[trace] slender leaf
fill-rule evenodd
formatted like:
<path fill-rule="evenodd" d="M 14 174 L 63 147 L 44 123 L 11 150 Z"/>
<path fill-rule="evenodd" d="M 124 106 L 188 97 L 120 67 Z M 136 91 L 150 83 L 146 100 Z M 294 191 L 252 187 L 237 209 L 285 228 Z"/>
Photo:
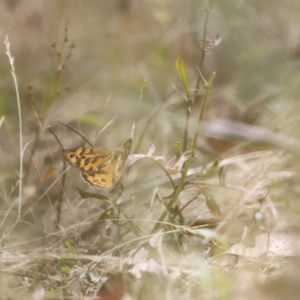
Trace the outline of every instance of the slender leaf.
<path fill-rule="evenodd" d="M 78 189 L 80 195 L 83 199 L 90 198 L 95 198 L 100 200 L 107 201 L 109 202 L 109 198 L 105 196 L 100 194 L 92 193 L 84 191 L 79 188 Z"/>
<path fill-rule="evenodd" d="M 176 61 L 176 68 L 179 76 L 185 88 L 187 96 L 187 99 L 185 100 L 189 101 L 190 95 L 190 88 L 189 81 L 187 75 L 186 69 L 184 65 L 184 63 L 181 57 L 182 56 L 179 56 Z"/>

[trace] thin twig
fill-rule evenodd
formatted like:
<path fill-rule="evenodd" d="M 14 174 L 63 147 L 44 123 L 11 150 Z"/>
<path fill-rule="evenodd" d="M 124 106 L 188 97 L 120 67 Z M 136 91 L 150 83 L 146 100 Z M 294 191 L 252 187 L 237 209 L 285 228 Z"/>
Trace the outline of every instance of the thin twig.
<path fill-rule="evenodd" d="M 210 10 L 206 8 L 205 13 L 206 11 L 205 17 L 203 31 L 202 37 L 201 52 L 200 62 L 198 63 L 198 67 L 200 70 L 202 69 L 205 57 L 206 49 L 205 50 L 206 34 L 207 30 L 208 20 L 210 14 Z M 195 101 L 197 96 L 200 85 L 201 78 L 199 74 L 194 92 L 193 102 L 194 101 Z"/>
<path fill-rule="evenodd" d="M 31 168 L 34 155 L 37 148 L 37 146 L 40 140 L 40 128 L 37 128 L 35 135 L 34 142 L 30 151 L 29 152 L 29 158 L 25 172 L 23 184 L 24 183 L 25 187 L 26 186 L 29 176 L 30 170 Z"/>
<path fill-rule="evenodd" d="M 49 131 L 54 137 L 62 149 L 62 150 L 66 150 L 65 149 L 61 142 L 57 136 L 52 129 L 51 126 L 48 126 L 48 129 Z"/>
<path fill-rule="evenodd" d="M 74 131 L 75 132 L 83 139 L 92 147 L 94 147 L 94 145 L 85 138 L 78 130 L 63 122 L 59 120 L 57 121 L 64 125 L 68 128 Z"/>
<path fill-rule="evenodd" d="M 62 207 L 64 192 L 65 183 L 66 179 L 66 164 L 63 160 L 63 172 L 61 184 L 61 191 L 57 201 L 56 219 L 56 230 L 58 230 L 60 226 L 61 217 Z"/>
<path fill-rule="evenodd" d="M 10 49 L 10 43 L 7 35 L 4 42 L 4 44 L 6 49 L 5 52 L 8 57 L 10 65 L 11 65 L 11 71 L 14 82 L 17 100 L 18 111 L 19 125 L 19 144 L 20 158 L 19 179 L 19 199 L 18 214 L 18 218 L 20 218 L 21 213 L 21 209 L 23 189 L 23 150 L 22 152 L 23 146 L 23 136 L 22 131 L 23 133 L 22 120 L 22 116 L 20 98 L 18 84 L 17 77 L 15 72 L 14 63 L 14 59 L 11 54 Z"/>
<path fill-rule="evenodd" d="M 43 118 L 40 113 L 35 100 L 35 96 L 33 86 L 29 85 L 28 87 L 29 91 L 29 95 L 31 98 L 31 105 L 33 112 L 33 114 L 36 120 L 36 124 L 37 126 L 35 134 L 34 142 L 30 150 L 29 151 L 29 158 L 27 164 L 27 166 L 24 173 L 24 178 L 23 182 L 24 186 L 26 186 L 28 181 L 31 167 L 33 162 L 33 158 L 35 154 L 38 144 L 40 140 L 40 137 L 42 133 L 42 120 Z"/>
<path fill-rule="evenodd" d="M 192 146 L 192 150 L 194 153 L 194 150 L 197 144 L 197 138 L 198 140 L 200 126 L 203 120 L 205 108 L 206 108 L 206 104 L 208 99 L 208 95 L 213 83 L 216 73 L 217 72 L 212 72 L 212 73 L 208 82 L 205 87 L 205 91 L 201 105 L 197 127 L 193 142 Z M 200 68 L 199 70 L 199 77 L 203 77 L 203 75 L 201 73 Z"/>
<path fill-rule="evenodd" d="M 186 119 L 184 132 L 183 145 L 183 151 L 184 153 L 187 149 L 188 137 L 188 132 L 190 120 L 190 116 L 192 107 L 192 100 L 190 97 L 187 101 L 186 110 Z"/>
<path fill-rule="evenodd" d="M 98 130 L 94 138 L 93 137 L 93 141 L 95 141 L 99 135 L 107 129 L 110 125 L 114 123 L 117 116 L 114 116 L 99 132 Z"/>
<path fill-rule="evenodd" d="M 173 189 L 174 191 L 176 187 L 173 180 L 172 179 L 172 178 L 166 168 L 162 166 L 159 162 L 149 157 L 150 160 L 155 163 L 158 167 L 162 169 L 168 178 L 170 183 L 171 183 Z"/>

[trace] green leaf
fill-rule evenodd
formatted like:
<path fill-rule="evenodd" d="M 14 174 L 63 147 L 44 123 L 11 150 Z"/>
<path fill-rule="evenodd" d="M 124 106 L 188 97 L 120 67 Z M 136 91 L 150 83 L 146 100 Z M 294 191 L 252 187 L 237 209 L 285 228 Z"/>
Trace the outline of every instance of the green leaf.
<path fill-rule="evenodd" d="M 73 255 L 77 254 L 77 252 L 73 245 L 70 241 L 66 241 L 65 244 L 69 250 L 71 254 L 75 254 Z"/>
<path fill-rule="evenodd" d="M 67 266 L 63 266 L 62 268 L 61 266 L 61 271 L 66 274 L 69 275 L 70 273 L 70 268 Z"/>
<path fill-rule="evenodd" d="M 53 297 L 51 298 L 55 298 L 56 294 L 57 296 L 57 291 L 55 287 L 51 286 L 49 286 L 48 289 L 45 294 L 45 298 L 49 297 L 49 298 Z"/>
<path fill-rule="evenodd" d="M 90 198 L 95 198 L 100 200 L 109 202 L 109 198 L 103 195 L 94 193 L 87 192 L 82 190 L 78 188 L 79 193 L 80 195 L 83 199 Z"/>
<path fill-rule="evenodd" d="M 215 169 L 216 171 L 217 166 L 218 168 L 219 162 L 217 161 L 218 160 L 214 161 L 212 165 L 210 167 L 206 172 L 205 174 L 208 175 L 206 174 L 211 174 Z"/>
<path fill-rule="evenodd" d="M 185 88 L 187 96 L 187 101 L 189 100 L 190 96 L 189 97 L 190 91 L 189 81 L 188 79 L 186 69 L 184 65 L 184 63 L 181 57 L 182 56 L 179 56 L 176 61 L 176 68 L 179 76 Z"/>
<path fill-rule="evenodd" d="M 206 200 L 206 204 L 208 208 L 213 215 L 218 217 L 222 216 L 222 214 L 218 205 L 212 195 L 209 194 L 207 190 L 203 189 L 202 192 Z"/>

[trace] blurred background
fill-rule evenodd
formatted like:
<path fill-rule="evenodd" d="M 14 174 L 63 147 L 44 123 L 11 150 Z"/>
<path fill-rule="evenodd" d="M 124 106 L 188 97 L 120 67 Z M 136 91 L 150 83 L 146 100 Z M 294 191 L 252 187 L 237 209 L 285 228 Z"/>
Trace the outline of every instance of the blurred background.
<path fill-rule="evenodd" d="M 197 66 L 201 57 L 200 49 L 204 23 L 203 1 L 145 1 L 125 0 L 104 2 L 98 1 L 88 5 L 80 1 L 53 1 L 49 2 L 2 0 L 1 5 L 1 40 L 8 34 L 18 77 L 23 109 L 24 134 L 29 133 L 33 122 L 28 85 L 33 87 L 38 108 L 43 112 L 45 120 L 43 126 L 50 125 L 54 126 L 57 118 L 70 122 L 80 119 L 101 128 L 117 115 L 114 125 L 101 138 L 107 143 L 114 138 L 123 139 L 128 136 L 133 122 L 138 126 L 137 133 L 142 129 L 148 115 L 158 106 L 174 98 L 168 117 L 158 120 L 147 136 L 150 141 L 154 136 L 160 141 L 165 141 L 165 133 L 171 141 L 178 135 L 173 126 L 179 126 L 181 122 L 169 124 L 172 113 L 180 115 L 180 95 L 174 92 L 174 86 L 180 86 L 174 62 L 180 55 L 185 61 L 192 89 L 198 75 Z M 204 61 L 202 71 L 207 80 L 213 70 L 217 73 L 211 102 L 213 106 L 231 105 L 252 120 L 258 119 L 258 113 L 277 121 L 294 111 L 297 94 L 295 86 L 298 82 L 299 28 L 297 17 L 298 1 L 277 2 L 272 0 L 263 3 L 257 2 L 229 1 L 225 4 L 216 2 L 207 24 L 207 37 L 213 41 L 220 35 L 221 43 L 207 52 Z M 1 54 L 1 72 L 3 76 L 1 87 L 1 115 L 5 116 L 13 132 L 17 107 L 9 63 L 3 47 Z M 69 60 L 64 59 L 71 43 L 75 44 Z M 65 63 L 63 71 L 57 77 L 57 70 L 61 62 Z M 69 43 L 63 44 L 66 26 Z M 57 57 L 53 42 L 58 47 L 62 57 Z M 158 125 L 162 134 L 157 136 Z"/>
<path fill-rule="evenodd" d="M 185 63 L 193 95 L 199 74 L 198 65 L 207 81 L 214 70 L 216 75 L 204 119 L 209 120 L 218 117 L 259 126 L 295 139 L 299 139 L 299 116 L 300 2 L 296 0 L 280 0 L 250 1 L 235 0 L 223 1 L 175 0 L 122 0 L 98 1 L 62 0 L 42 1 L 0 0 L 0 40 L 4 41 L 8 35 L 20 92 L 24 154 L 24 179 L 23 220 L 10 230 L 17 214 L 17 206 L 20 156 L 18 108 L 14 83 L 4 43 L 0 48 L 0 115 L 1 119 L 0 136 L 0 212 L 2 242 L 7 247 L 42 245 L 45 233 L 56 232 L 56 213 L 57 201 L 63 197 L 66 201 L 63 209 L 62 226 L 70 229 L 70 238 L 78 239 L 77 232 L 85 232 L 91 224 L 77 224 L 100 216 L 103 210 L 98 200 L 89 199 L 88 205 L 78 193 L 77 188 L 90 189 L 79 176 L 79 171 L 70 169 L 66 175 L 63 196 L 61 190 L 62 164 L 60 147 L 46 129 L 51 126 L 66 148 L 82 146 L 86 143 L 74 132 L 58 123 L 58 119 L 72 126 L 81 132 L 98 147 L 115 148 L 131 136 L 132 128 L 135 124 L 133 153 L 146 153 L 151 142 L 156 146 L 155 154 L 171 158 L 175 153 L 174 144 L 183 139 L 185 112 L 184 90 L 175 67 L 175 61 L 180 55 Z M 150 201 L 154 190 L 140 189 L 143 179 L 155 183 L 157 168 L 147 161 L 138 163 L 136 169 L 130 172 L 128 194 L 133 199 L 142 199 L 141 205 L 132 204 L 131 209 L 137 214 L 144 210 L 144 200 Z M 197 148 L 197 165 L 215 158 L 226 157 L 232 146 L 201 135 Z M 299 204 L 283 197 L 288 191 L 294 200 L 298 195 L 297 178 L 285 182 L 275 194 L 283 210 L 298 221 Z M 268 168 L 298 172 L 298 159 L 293 158 L 292 162 L 276 156 L 269 160 Z M 189 139 L 193 138 L 205 85 L 201 82 L 193 104 Z M 212 44 L 203 55 L 201 48 L 204 32 L 207 44 Z M 97 250 L 112 247 L 101 240 L 96 246 Z M 228 197 L 222 196 L 220 201 L 225 206 L 230 202 Z M 235 153 L 254 151 L 259 148 L 243 149 Z M 255 165 L 246 171 L 257 172 Z M 84 244 L 91 244 L 86 236 Z M 237 179 L 232 175 L 232 182 Z"/>

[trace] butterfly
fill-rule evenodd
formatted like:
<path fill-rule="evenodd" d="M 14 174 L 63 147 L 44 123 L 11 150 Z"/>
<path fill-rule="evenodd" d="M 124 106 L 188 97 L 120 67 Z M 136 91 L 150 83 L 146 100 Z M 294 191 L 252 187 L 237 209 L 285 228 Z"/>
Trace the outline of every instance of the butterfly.
<path fill-rule="evenodd" d="M 115 150 L 105 148 L 87 147 L 88 148 L 78 147 L 67 149 L 64 148 L 57 137 L 50 128 L 51 132 L 62 147 L 62 156 L 65 161 L 72 166 L 79 169 L 84 180 L 92 186 L 104 189 L 111 189 L 115 187 L 121 178 L 125 163 L 127 159 L 132 146 L 132 139 L 129 139 L 118 148 Z"/>
<path fill-rule="evenodd" d="M 80 170 L 83 179 L 91 185 L 99 188 L 112 189 L 120 181 L 124 165 L 128 157 L 132 144 L 132 140 L 128 139 L 125 143 L 115 150 L 111 150 L 106 148 L 81 148 L 81 147 L 63 150 L 63 159 L 72 166 Z"/>

